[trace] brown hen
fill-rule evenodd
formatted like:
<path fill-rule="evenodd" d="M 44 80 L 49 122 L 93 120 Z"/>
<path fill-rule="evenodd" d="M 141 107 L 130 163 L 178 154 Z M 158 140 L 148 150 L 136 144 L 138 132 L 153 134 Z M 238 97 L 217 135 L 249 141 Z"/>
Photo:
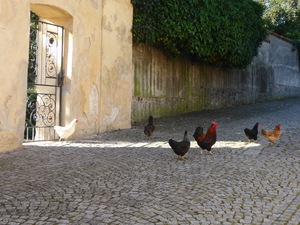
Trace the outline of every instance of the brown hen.
<path fill-rule="evenodd" d="M 155 129 L 154 123 L 153 121 L 153 117 L 151 116 L 149 116 L 148 123 L 144 128 L 144 133 L 148 138 L 149 139 L 151 138 Z"/>
<path fill-rule="evenodd" d="M 270 145 L 274 144 L 274 142 L 278 140 L 280 138 L 281 134 L 281 126 L 279 123 L 278 126 L 277 124 L 273 130 L 269 130 L 263 129 L 261 131 L 262 134 L 269 143 L 270 141 Z"/>

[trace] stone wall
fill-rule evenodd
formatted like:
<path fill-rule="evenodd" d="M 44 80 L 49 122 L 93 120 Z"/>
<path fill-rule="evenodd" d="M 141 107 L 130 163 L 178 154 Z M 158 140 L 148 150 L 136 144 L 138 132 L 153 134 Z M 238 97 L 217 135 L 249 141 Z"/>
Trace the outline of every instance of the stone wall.
<path fill-rule="evenodd" d="M 263 44 L 259 50 L 258 54 L 247 68 L 242 70 L 220 68 L 191 62 L 181 57 L 171 57 L 156 49 L 147 46 L 134 44 L 133 49 L 134 79 L 134 92 L 132 102 L 132 120 L 135 122 L 147 119 L 149 115 L 159 117 L 179 114 L 207 109 L 226 107 L 238 104 L 248 104 L 263 101 L 294 96 L 300 96 L 300 80 L 298 52 L 290 41 L 272 33 Z"/>

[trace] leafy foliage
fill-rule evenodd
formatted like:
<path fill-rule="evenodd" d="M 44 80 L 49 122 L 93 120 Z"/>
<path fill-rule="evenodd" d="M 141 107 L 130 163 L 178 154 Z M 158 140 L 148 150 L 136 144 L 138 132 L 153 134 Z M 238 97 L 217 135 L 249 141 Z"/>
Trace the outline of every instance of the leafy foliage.
<path fill-rule="evenodd" d="M 29 52 L 28 71 L 28 87 L 31 88 L 32 88 L 35 82 L 36 72 L 36 66 L 37 46 L 37 38 L 38 20 L 39 18 L 35 13 L 31 12 L 30 15 L 30 34 L 29 38 L 30 38 L 29 48 Z"/>
<path fill-rule="evenodd" d="M 265 22 L 262 18 L 264 7 L 260 4 L 252 0 L 183 0 L 131 0 L 134 6 L 133 37 L 135 42 L 142 43 L 164 49 L 175 55 L 181 54 L 190 56 L 194 59 L 215 65 L 241 68 L 246 67 L 257 53 L 257 50 L 261 43 L 267 35 L 267 31 L 265 27 Z"/>
<path fill-rule="evenodd" d="M 35 88 L 36 68 L 37 43 L 37 38 L 38 20 L 39 18 L 35 13 L 31 12 L 30 15 L 30 32 L 29 39 L 30 37 L 29 50 L 28 72 L 27 85 L 27 97 L 26 116 L 25 125 L 26 127 L 24 131 L 24 139 L 32 139 L 35 131 L 36 130 L 32 127 L 36 125 L 36 121 L 33 118 L 36 111 L 36 105 L 35 103 L 37 99 L 37 96 Z"/>
<path fill-rule="evenodd" d="M 263 17 L 268 21 L 268 29 L 294 40 L 300 41 L 300 13 L 299 0 L 256 0 L 266 6 Z"/>

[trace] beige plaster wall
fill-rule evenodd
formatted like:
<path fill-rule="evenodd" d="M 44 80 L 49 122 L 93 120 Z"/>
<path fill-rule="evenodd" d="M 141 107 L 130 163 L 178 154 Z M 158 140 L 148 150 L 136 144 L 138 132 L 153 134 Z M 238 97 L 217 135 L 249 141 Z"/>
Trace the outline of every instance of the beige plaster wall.
<path fill-rule="evenodd" d="M 103 34 L 102 57 L 101 91 L 99 92 L 103 93 L 103 98 L 101 99 L 102 113 L 100 124 L 100 131 L 128 128 L 131 126 L 131 104 L 133 80 L 132 65 L 132 50 L 131 21 L 133 20 L 132 15 L 132 5 L 126 0 L 104 0 L 103 17 Z"/>
<path fill-rule="evenodd" d="M 27 86 L 27 75 L 30 15 L 30 9 L 38 14 L 42 20 L 48 21 L 65 27 L 64 72 L 65 77 L 62 92 L 63 99 L 62 106 L 62 125 L 69 123 L 75 116 L 79 121 L 76 131 L 71 138 L 77 138 L 91 135 L 109 130 L 130 127 L 132 87 L 132 39 L 131 35 L 132 17 L 132 6 L 129 0 L 112 0 L 108 1 L 94 0 L 9 0 L 0 0 L 0 29 L 2 41 L 0 47 L 1 54 L 0 67 L 1 88 L 0 103 L 0 152 L 22 148 L 25 114 L 25 106 Z"/>
<path fill-rule="evenodd" d="M 0 87 L 1 91 L 0 100 L 0 151 L 2 152 L 21 148 L 23 137 L 23 130 L 25 118 L 25 105 L 26 97 L 25 92 L 27 83 L 27 77 L 25 76 L 27 69 L 28 48 L 29 44 L 28 39 L 29 31 L 28 27 L 29 21 L 29 17 L 27 12 L 28 8 L 26 2 L 22 1 L 12 0 L 8 1 L 4 0 L 0 0 L 0 35 L 1 39 L 0 46 Z"/>

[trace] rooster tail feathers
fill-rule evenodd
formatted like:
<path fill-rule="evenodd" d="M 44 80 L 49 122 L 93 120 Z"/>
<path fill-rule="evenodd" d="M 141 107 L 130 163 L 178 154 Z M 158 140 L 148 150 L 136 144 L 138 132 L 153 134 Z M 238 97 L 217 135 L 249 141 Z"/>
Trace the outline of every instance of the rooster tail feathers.
<path fill-rule="evenodd" d="M 197 127 L 193 135 L 193 136 L 196 140 L 199 136 L 203 135 L 203 128 L 201 127 Z"/>
<path fill-rule="evenodd" d="M 200 126 L 196 128 L 195 132 L 203 132 L 203 127 L 200 127 Z"/>

